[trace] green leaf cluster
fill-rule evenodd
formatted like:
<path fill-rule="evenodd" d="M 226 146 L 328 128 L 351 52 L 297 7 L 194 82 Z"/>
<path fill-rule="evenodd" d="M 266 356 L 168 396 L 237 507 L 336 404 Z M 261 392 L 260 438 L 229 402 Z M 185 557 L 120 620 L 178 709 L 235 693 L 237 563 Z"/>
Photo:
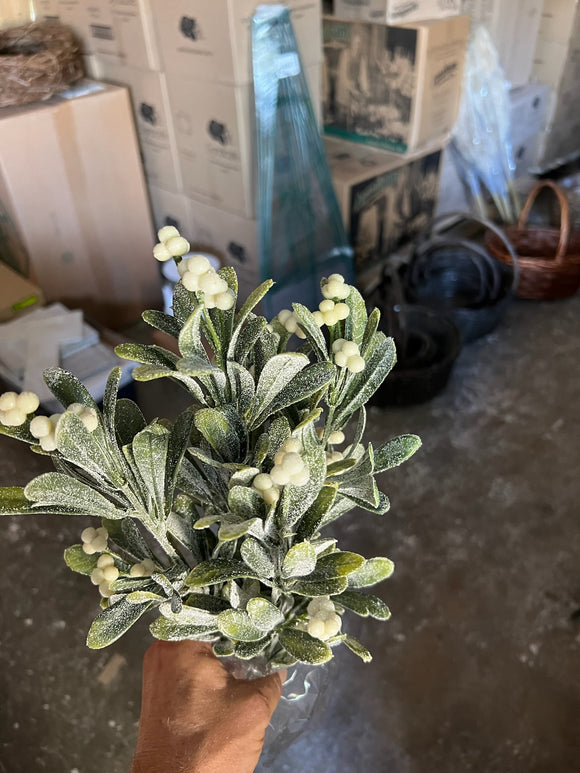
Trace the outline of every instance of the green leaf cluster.
<path fill-rule="evenodd" d="M 348 612 L 385 621 L 390 615 L 385 603 L 366 590 L 391 576 L 393 565 L 386 557 L 369 558 L 344 550 L 324 530 L 355 507 L 380 516 L 389 510 L 389 500 L 377 487 L 376 476 L 404 462 L 421 446 L 418 438 L 407 434 L 376 448 L 363 442 L 366 420 L 365 404 L 389 374 L 396 358 L 393 341 L 378 330 L 379 312 L 367 313 L 363 299 L 353 287 L 348 299 L 349 317 L 328 330 L 319 328 L 310 310 L 294 303 L 294 315 L 305 337 L 300 349 L 277 319 L 268 322 L 256 309 L 272 283 L 265 282 L 235 311 L 207 310 L 201 294 L 190 293 L 178 282 L 173 298 L 173 316 L 152 310 L 142 315 L 148 324 L 174 338 L 179 354 L 158 346 L 125 344 L 117 348 L 118 355 L 140 363 L 133 373 L 139 382 L 168 378 L 189 392 L 192 405 L 173 422 L 161 418 L 148 423 L 136 403 L 118 396 L 119 368 L 110 374 L 101 411 L 83 385 L 73 375 L 57 368 L 45 372 L 46 382 L 64 407 L 77 402 L 98 411 L 99 426 L 90 432 L 74 412 L 64 413 L 56 429 L 55 471 L 35 478 L 24 488 L 0 489 L 0 515 L 49 514 L 91 516 L 108 530 L 107 548 L 89 555 L 80 543 L 65 550 L 66 565 L 83 576 L 94 573 L 100 553 L 110 554 L 119 573 L 90 629 L 87 644 L 95 649 L 110 645 L 148 611 L 158 615 L 150 627 L 152 635 L 163 640 L 192 639 L 213 642 L 215 654 L 250 659 L 260 654 L 273 664 L 288 666 L 298 661 L 319 665 L 332 657 L 334 648 L 342 644 L 367 662 L 372 658 L 365 647 L 344 632 L 323 641 L 308 634 L 308 604 L 314 598 L 330 596 L 340 616 Z M 257 475 L 270 475 L 291 440 L 298 443 L 308 480 L 280 486 L 275 501 L 263 496 L 253 483 Z M 340 337 L 356 342 L 365 361 L 364 371 L 354 374 L 334 365 L 332 343 Z M 330 438 L 346 428 L 351 440 L 337 460 Z M 7 433 L 39 450 L 27 425 Z M 219 271 L 237 298 L 237 278 L 232 268 Z M 144 560 L 156 569 L 141 572 Z"/>

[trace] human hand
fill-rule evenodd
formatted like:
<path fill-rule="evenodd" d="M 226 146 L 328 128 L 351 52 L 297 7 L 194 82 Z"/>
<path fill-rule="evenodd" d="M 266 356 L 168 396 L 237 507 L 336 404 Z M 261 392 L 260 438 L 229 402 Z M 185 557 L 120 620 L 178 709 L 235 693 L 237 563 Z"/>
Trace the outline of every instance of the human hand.
<path fill-rule="evenodd" d="M 191 641 L 171 642 L 157 641 L 149 647 L 144 657 L 142 703 L 138 740 L 131 773 L 253 773 L 262 750 L 265 731 L 281 696 L 284 672 L 251 681 L 234 679 L 213 654 L 211 644 Z"/>

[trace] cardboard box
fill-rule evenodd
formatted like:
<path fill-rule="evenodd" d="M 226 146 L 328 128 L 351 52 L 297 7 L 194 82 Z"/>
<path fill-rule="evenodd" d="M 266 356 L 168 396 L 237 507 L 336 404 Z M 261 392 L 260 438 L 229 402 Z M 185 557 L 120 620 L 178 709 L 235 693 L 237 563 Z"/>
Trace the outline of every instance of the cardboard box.
<path fill-rule="evenodd" d="M 183 190 L 187 195 L 211 206 L 215 206 L 246 217 L 255 217 L 254 130 L 254 97 L 251 85 L 237 86 L 207 82 L 168 74 L 167 79 L 171 109 L 183 182 Z M 314 103 L 319 101 L 316 95 L 320 88 L 320 65 L 314 65 L 304 69 Z"/>
<path fill-rule="evenodd" d="M 120 41 L 120 49 L 119 56 L 124 65 L 151 70 L 161 70 L 161 63 L 156 39 L 154 22 L 150 5 L 150 0 L 109 0 L 115 29 Z"/>
<path fill-rule="evenodd" d="M 98 67 L 99 79 L 114 84 L 128 87 L 131 95 L 134 116 L 148 183 L 171 190 L 181 190 L 182 183 L 177 154 L 177 149 L 170 111 L 165 74 L 123 66 L 101 58 Z"/>
<path fill-rule="evenodd" d="M 154 223 L 156 231 L 167 225 L 172 225 L 176 227 L 183 236 L 192 242 L 195 234 L 192 221 L 190 207 L 190 202 L 184 194 L 171 192 L 165 190 L 154 185 L 149 185 L 149 192 L 153 215 Z"/>
<path fill-rule="evenodd" d="M 575 0 L 546 0 L 540 28 L 540 35 L 536 49 L 533 74 L 537 78 L 549 84 L 554 90 L 553 98 L 549 111 L 547 127 L 540 144 L 537 169 L 547 170 L 576 157 L 580 154 L 580 103 L 578 99 L 578 83 L 580 83 L 580 4 Z"/>
<path fill-rule="evenodd" d="M 510 104 L 510 115 L 512 146 L 515 150 L 531 137 L 537 135 L 546 128 L 552 97 L 549 87 L 541 83 L 536 83 L 510 90 L 509 96 Z"/>
<path fill-rule="evenodd" d="M 6 108 L 0 114 L 0 199 L 12 218 L 29 255 L 33 279 L 39 284 L 48 300 L 59 300 L 73 308 L 81 308 L 99 321 L 112 327 L 118 327 L 136 319 L 142 310 L 160 304 L 160 291 L 157 267 L 151 256 L 153 230 L 128 95 L 125 89 L 85 81 L 79 86 L 46 102 L 15 108 Z"/>
<path fill-rule="evenodd" d="M 356 19 L 366 21 L 395 25 L 459 15 L 461 11 L 461 0 L 334 0 L 334 16 L 341 18 Z"/>
<path fill-rule="evenodd" d="M 59 21 L 58 6 L 58 0 L 34 0 L 33 6 L 37 21 Z"/>
<path fill-rule="evenodd" d="M 154 18 L 161 50 L 161 55 L 165 71 L 173 75 L 229 84 L 249 84 L 252 79 L 251 52 L 251 18 L 257 4 L 256 0 L 151 0 Z M 318 63 L 322 60 L 321 43 L 320 0 L 287 0 L 302 60 L 305 65 Z M 275 0 L 266 0 L 264 4 L 272 4 Z"/>
<path fill-rule="evenodd" d="M 507 78 L 514 86 L 524 85 L 529 82 L 532 72 L 534 53 L 539 31 L 544 0 L 472 0 L 463 0 L 462 12 L 470 16 L 473 23 L 485 25 L 492 37 L 498 50 L 501 63 Z"/>
<path fill-rule="evenodd" d="M 325 130 L 327 134 L 401 153 L 413 151 L 430 142 L 449 133 L 456 121 L 461 93 L 469 20 L 464 15 L 443 20 L 396 27 L 338 20 L 333 17 L 325 17 L 323 23 L 325 62 L 323 109 Z"/>
<path fill-rule="evenodd" d="M 345 224 L 355 253 L 355 267 L 359 275 L 372 271 L 393 251 L 429 228 L 434 214 L 438 193 L 442 151 L 440 146 L 426 152 L 403 157 L 396 154 L 382 152 L 341 141 L 326 139 L 325 145 L 336 192 Z"/>
<path fill-rule="evenodd" d="M 5 265 L 0 262 L 0 322 L 4 322 L 16 316 L 26 310 L 42 305 L 44 301 L 42 291 L 35 285 Z"/>
<path fill-rule="evenodd" d="M 85 6 L 84 28 L 82 33 L 85 52 L 95 55 L 97 59 L 104 56 L 118 58 L 121 52 L 121 41 L 114 21 L 111 4 L 108 0 L 91 0 Z"/>

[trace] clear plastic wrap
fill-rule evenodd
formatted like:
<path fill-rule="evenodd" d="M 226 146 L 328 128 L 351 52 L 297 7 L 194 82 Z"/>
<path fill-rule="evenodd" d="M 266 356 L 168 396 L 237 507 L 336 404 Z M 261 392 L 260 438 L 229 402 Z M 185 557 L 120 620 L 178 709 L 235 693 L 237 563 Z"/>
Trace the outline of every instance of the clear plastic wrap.
<path fill-rule="evenodd" d="M 500 65 L 498 54 L 492 39 L 485 27 L 480 25 L 474 28 L 470 39 L 465 66 L 463 92 L 458 120 L 453 133 L 454 159 L 463 181 L 471 191 L 478 214 L 483 217 L 487 214 L 482 190 L 488 189 L 501 218 L 506 222 L 513 222 L 519 214 L 519 202 L 513 184 L 515 165 L 512 152 L 509 100 L 509 84 Z"/>
<path fill-rule="evenodd" d="M 273 765 L 279 755 L 307 730 L 311 730 L 322 717 L 330 701 L 336 660 L 334 659 L 321 666 L 314 666 L 300 663 L 289 669 L 284 683 L 282 697 L 267 729 L 263 749 L 258 768 L 258 773 L 273 773 L 277 769 Z M 238 679 L 253 679 L 265 676 L 274 671 L 264 658 L 259 657 L 249 661 L 243 661 L 233 657 L 224 659 L 224 666 Z"/>
<path fill-rule="evenodd" d="M 282 5 L 259 6 L 254 16 L 252 42 L 256 114 L 259 259 L 261 279 L 272 277 L 277 284 L 269 296 L 267 314 L 272 314 L 296 300 L 312 307 L 318 297 L 320 276 L 337 272 L 343 274 L 348 282 L 353 280 L 353 254 L 347 239 L 295 38 L 288 9 Z"/>

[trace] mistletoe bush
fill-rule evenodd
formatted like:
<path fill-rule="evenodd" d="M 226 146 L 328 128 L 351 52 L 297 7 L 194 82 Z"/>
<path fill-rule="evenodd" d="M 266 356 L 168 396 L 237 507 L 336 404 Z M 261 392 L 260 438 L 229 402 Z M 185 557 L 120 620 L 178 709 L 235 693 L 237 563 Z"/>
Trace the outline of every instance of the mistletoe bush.
<path fill-rule="evenodd" d="M 356 507 L 381 517 L 389 510 L 389 499 L 377 489 L 376 475 L 405 461 L 421 446 L 418 437 L 406 434 L 377 448 L 362 443 L 366 420 L 365 405 L 395 364 L 394 342 L 378 330 L 379 311 L 368 314 L 362 297 L 337 274 L 322 282 L 322 307 L 313 313 L 297 302 L 270 322 L 254 311 L 273 283 L 263 282 L 236 311 L 238 286 L 233 268 L 213 270 L 202 256 L 180 259 L 190 247 L 174 229 L 163 229 L 154 253 L 159 260 L 176 259 L 182 279 L 175 287 L 172 316 L 155 310 L 143 313 L 146 323 L 176 339 L 180 355 L 156 345 L 123 344 L 117 354 L 138 363 L 133 378 L 142 382 L 168 378 L 188 391 L 192 405 L 173 422 L 160 418 L 148 424 L 135 401 L 118 397 L 119 368 L 110 373 L 101 411 L 85 387 L 73 375 L 55 367 L 44 372 L 46 383 L 66 410 L 49 417 L 37 415 L 38 399 L 30 393 L 6 393 L 0 397 L 0 432 L 29 444 L 34 452 L 50 455 L 56 471 L 35 477 L 25 488 L 0 488 L 1 515 L 93 515 L 97 524 L 82 531 L 80 542 L 64 551 L 67 565 L 99 587 L 102 608 L 89 630 L 87 646 L 100 649 L 115 641 L 146 613 L 157 612 L 149 630 L 161 640 L 193 639 L 212 642 L 216 655 L 249 660 L 260 655 L 270 668 L 325 663 L 340 644 L 370 662 L 369 650 L 342 629 L 345 612 L 386 621 L 390 614 L 385 602 L 366 590 L 392 575 L 393 563 L 386 557 L 365 557 L 339 548 L 327 527 Z M 348 446 L 344 430 L 350 423 Z"/>

